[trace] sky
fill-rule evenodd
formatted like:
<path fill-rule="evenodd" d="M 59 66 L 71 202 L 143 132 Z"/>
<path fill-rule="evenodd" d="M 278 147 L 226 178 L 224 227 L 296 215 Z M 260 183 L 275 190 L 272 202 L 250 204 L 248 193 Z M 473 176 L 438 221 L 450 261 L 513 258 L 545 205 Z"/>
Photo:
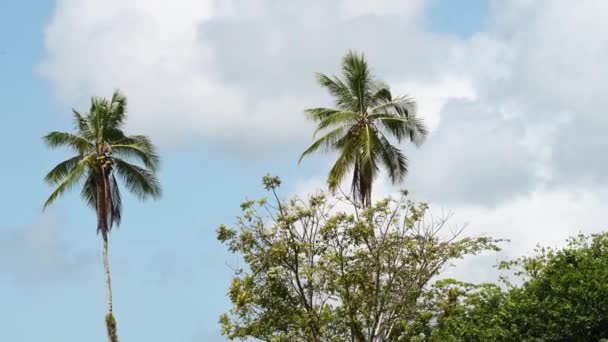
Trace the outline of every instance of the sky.
<path fill-rule="evenodd" d="M 333 156 L 314 156 L 297 165 L 298 154 L 311 142 L 314 126 L 303 117 L 303 108 L 331 105 L 331 99 L 314 83 L 314 72 L 338 73 L 341 58 L 350 48 L 364 52 L 377 77 L 389 83 L 395 93 L 410 94 L 418 101 L 418 111 L 432 130 L 423 147 L 402 146 L 410 160 L 410 173 L 403 184 L 394 187 L 382 176 L 375 185 L 376 198 L 406 187 L 415 199 L 429 202 L 432 209 L 453 211 L 453 224 L 466 226 L 465 235 L 486 234 L 510 240 L 501 253 L 488 253 L 459 262 L 444 274 L 472 281 L 492 281 L 497 277 L 490 267 L 498 260 L 530 253 L 536 244 L 560 246 L 569 235 L 605 230 L 608 182 L 607 91 L 603 81 L 608 78 L 608 24 L 603 18 L 608 6 L 605 0 L 472 0 L 459 2 L 444 0 L 305 0 L 284 1 L 268 0 L 9 0 L 0 2 L 0 125 L 0 152 L 6 162 L 0 176 L 0 258 L 1 328 L 4 339 L 15 341 L 105 341 L 105 298 L 100 241 L 95 232 L 95 216 L 73 192 L 42 213 L 42 205 L 52 189 L 42 182 L 45 173 L 69 154 L 64 150 L 48 151 L 40 137 L 52 130 L 71 130 L 70 108 L 85 110 L 91 96 L 110 96 L 114 89 L 121 89 L 129 99 L 128 132 L 149 135 L 158 145 L 163 159 L 159 176 L 165 192 L 161 201 L 143 203 L 127 196 L 122 226 L 111 235 L 110 258 L 113 275 L 114 306 L 121 341 L 222 341 L 217 318 L 230 307 L 226 296 L 233 265 L 240 261 L 214 239 L 218 224 L 234 224 L 241 200 L 263 196 L 260 178 L 270 171 L 283 179 L 282 195 L 305 194 L 322 187 Z"/>

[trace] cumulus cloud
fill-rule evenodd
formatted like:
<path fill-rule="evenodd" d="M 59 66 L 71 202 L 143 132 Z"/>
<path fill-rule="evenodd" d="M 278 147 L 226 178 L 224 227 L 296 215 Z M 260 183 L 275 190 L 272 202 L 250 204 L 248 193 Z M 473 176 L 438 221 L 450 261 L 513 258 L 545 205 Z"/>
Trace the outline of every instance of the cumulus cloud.
<path fill-rule="evenodd" d="M 339 73 L 340 59 L 349 48 L 364 51 L 377 76 L 390 84 L 396 93 L 413 95 L 419 102 L 419 110 L 433 131 L 420 150 L 404 144 L 411 171 L 404 184 L 393 186 L 382 174 L 374 185 L 374 199 L 395 193 L 398 188 L 407 188 L 416 200 L 429 201 L 433 211 L 444 209 L 454 212 L 453 223 L 460 225 L 468 223 L 466 235 L 486 234 L 511 240 L 501 254 L 490 253 L 460 261 L 445 274 L 472 281 L 496 281 L 496 273 L 487 272 L 497 260 L 529 253 L 537 243 L 560 246 L 569 235 L 603 230 L 608 194 L 608 139 L 604 138 L 608 127 L 608 99 L 603 82 L 608 76 L 608 50 L 607 1 L 527 0 L 492 0 L 486 24 L 466 39 L 429 30 L 428 0 L 336 0 L 296 0 L 287 2 L 267 0 L 103 0 L 59 0 L 45 31 L 45 54 L 38 71 L 49 81 L 62 104 L 85 109 L 91 95 L 108 96 L 115 87 L 124 90 L 130 101 L 130 130 L 148 134 L 165 146 L 201 143 L 257 157 L 266 152 L 285 159 L 277 151 L 286 147 L 305 148 L 310 142 L 313 126 L 301 115 L 304 108 L 333 103 L 314 81 L 313 72 Z M 25 230 L 0 232 L 0 273 L 18 279 L 54 279 L 58 274 L 74 275 L 84 268 L 89 254 L 75 250 L 61 239 L 59 225 L 43 223 Z M 161 281 L 175 277 L 175 260 L 161 253 L 149 261 Z M 324 188 L 328 164 L 315 177 L 300 180 L 293 191 L 300 194 Z M 218 335 L 203 329 L 197 338 L 210 340 Z M 191 272 L 189 266 L 178 271 Z"/>
<path fill-rule="evenodd" d="M 464 202 L 479 203 L 490 206 L 519 194 L 529 192 L 535 183 L 536 165 L 534 156 L 529 147 L 524 144 L 525 128 L 519 120 L 501 118 L 499 113 L 493 113 L 494 108 L 466 100 L 464 101 L 451 101 L 448 106 L 450 110 L 444 114 L 438 126 L 421 150 L 410 150 L 412 170 L 406 182 L 409 189 L 426 200 L 452 204 L 460 204 Z"/>
<path fill-rule="evenodd" d="M 430 200 L 453 204 L 473 203 L 485 206 L 494 206 L 532 192 L 540 187 L 549 186 L 554 191 L 574 188 L 588 190 L 608 184 L 608 162 L 602 156 L 608 147 L 604 132 L 608 129 L 608 118 L 602 113 L 608 104 L 602 80 L 608 76 L 608 69 L 600 67 L 608 55 L 608 42 L 603 38 L 608 28 L 601 15 L 608 9 L 608 3 L 601 1 L 587 1 L 574 4 L 561 1 L 493 1 L 485 29 L 462 43 L 466 62 L 459 66 L 468 81 L 475 96 L 446 102 L 439 113 L 441 119 L 428 142 L 421 151 L 411 151 L 412 173 L 407 186 Z"/>
<path fill-rule="evenodd" d="M 332 103 L 314 81 L 313 72 L 333 73 L 338 71 L 341 56 L 350 49 L 364 50 L 380 78 L 427 82 L 432 89 L 434 81 L 442 86 L 446 76 L 443 71 L 454 64 L 460 52 L 457 40 L 423 31 L 420 24 L 426 1 L 333 2 L 323 1 L 296 1 L 289 4 L 266 0 L 248 1 L 200 1 L 182 0 L 170 5 L 159 1 L 128 1 L 60 0 L 46 30 L 46 55 L 40 66 L 41 73 L 50 81 L 63 103 L 84 106 L 90 95 L 106 95 L 114 88 L 123 89 L 131 102 L 131 127 L 152 135 L 164 143 L 213 142 L 234 150 L 246 148 L 251 152 L 286 143 L 304 144 L 310 136 L 311 127 L 302 114 L 304 108 Z M 407 89 L 408 93 L 417 96 L 415 89 Z"/>
<path fill-rule="evenodd" d="M 96 262 L 96 254 L 88 251 L 77 250 L 63 239 L 61 222 L 51 217 L 45 216 L 37 223 L 21 229 L 6 229 L 0 230 L 0 274 L 7 276 L 13 280 L 29 284 L 35 284 L 46 281 L 57 281 L 77 277 L 88 268 L 91 264 Z"/>
<path fill-rule="evenodd" d="M 592 190 L 538 190 L 527 196 L 522 196 L 492 209 L 475 206 L 465 206 L 453 208 L 455 215 L 454 219 L 468 222 L 465 234 L 488 234 L 494 237 L 511 240 L 502 244 L 503 251 L 496 253 L 485 253 L 479 256 L 469 257 L 455 263 L 455 267 L 448 270 L 443 275 L 476 282 L 496 281 L 499 274 L 498 270 L 490 271 L 499 261 L 512 259 L 525 255 L 531 255 L 536 246 L 560 247 L 564 246 L 567 238 L 580 233 L 589 234 L 607 230 L 605 222 L 605 208 L 608 201 L 608 193 L 606 188 Z"/>
<path fill-rule="evenodd" d="M 574 3 L 567 1 L 522 1 L 494 2 L 492 16 L 494 24 L 477 37 L 477 43 L 471 54 L 484 50 L 502 51 L 494 59 L 502 73 L 500 78 L 492 78 L 480 73 L 478 90 L 484 102 L 506 110 L 512 115 L 520 118 L 525 125 L 541 131 L 547 153 L 547 167 L 552 171 L 550 182 L 556 186 L 567 184 L 583 184 L 590 185 L 607 184 L 608 161 L 600 156 L 607 146 L 603 137 L 608 125 L 608 120 L 604 112 L 608 102 L 602 80 L 608 77 L 608 69 L 603 66 L 608 56 L 608 42 L 605 38 L 608 26 L 602 15 L 608 10 L 608 4 L 604 1 L 586 1 Z"/>
<path fill-rule="evenodd" d="M 608 117 L 602 113 L 608 105 L 602 80 L 608 77 L 608 68 L 601 68 L 608 55 L 608 42 L 603 38 L 608 27 L 601 15 L 608 9 L 606 1 L 493 1 L 486 26 L 466 40 L 428 30 L 427 1 L 293 1 L 288 4 L 267 0 L 200 1 L 182 0 L 170 5 L 160 1 L 128 1 L 60 0 L 46 31 L 46 54 L 40 69 L 66 104 L 79 104 L 92 94 L 103 95 L 115 87 L 123 88 L 131 101 L 131 126 L 168 144 L 203 141 L 232 150 L 246 149 L 251 156 L 272 146 L 305 146 L 310 142 L 311 124 L 304 121 L 301 111 L 305 107 L 331 104 L 331 99 L 314 83 L 313 72 L 338 73 L 340 58 L 348 49 L 364 50 L 377 75 L 391 84 L 396 92 L 411 94 L 419 100 L 419 109 L 433 131 L 421 150 L 403 146 L 410 159 L 411 173 L 404 184 L 417 198 L 453 208 L 472 208 L 499 217 L 512 203 L 536 203 L 536 197 L 575 192 L 587 193 L 608 184 L 608 162 L 602 157 L 608 145 L 603 133 L 608 129 Z M 540 232 L 550 230 L 549 223 L 538 222 Z M 564 207 L 548 205 L 537 210 L 558 210 Z M 324 169 L 316 183 L 323 184 Z M 572 204 L 561 198 L 562 206 Z M 589 200 L 590 207 L 601 202 Z M 540 237 L 529 235 L 530 242 Z"/>
<path fill-rule="evenodd" d="M 440 218 L 450 214 L 447 235 L 464 227 L 463 236 L 489 235 L 495 238 L 508 240 L 501 243 L 502 252 L 485 252 L 479 255 L 466 257 L 461 260 L 457 260 L 441 274 L 441 277 L 450 277 L 473 282 L 498 281 L 499 271 L 494 268 L 500 261 L 512 259 L 531 254 L 536 246 L 560 247 L 564 245 L 568 237 L 581 233 L 589 234 L 606 230 L 605 215 L 605 208 L 608 203 L 608 187 L 602 187 L 593 191 L 576 189 L 553 190 L 549 188 L 536 190 L 528 194 L 520 194 L 509 200 L 503 201 L 492 207 L 471 203 L 455 203 L 446 205 L 444 200 L 430 201 L 430 214 Z M 304 196 L 326 188 L 323 179 L 319 177 L 300 180 L 294 187 L 293 194 Z M 372 196 L 376 199 L 388 197 L 398 198 L 397 189 L 388 182 L 386 177 L 380 177 L 375 184 Z M 418 201 L 422 200 L 419 194 L 414 192 L 410 197 Z M 343 205 L 338 210 L 352 210 L 349 206 Z"/>
<path fill-rule="evenodd" d="M 84 106 L 91 95 L 106 96 L 115 88 L 122 89 L 131 101 L 131 123 L 133 128 L 156 135 L 161 139 L 186 140 L 196 135 L 215 131 L 222 135 L 221 128 L 231 121 L 239 125 L 230 115 L 245 107 L 239 90 L 225 87 L 205 75 L 211 66 L 209 62 L 210 51 L 198 43 L 198 24 L 211 16 L 213 7 L 210 1 L 183 1 L 169 5 L 161 1 L 78 1 L 64 0 L 58 2 L 54 15 L 46 29 L 46 56 L 40 66 L 41 73 L 52 82 L 58 95 L 66 104 Z"/>

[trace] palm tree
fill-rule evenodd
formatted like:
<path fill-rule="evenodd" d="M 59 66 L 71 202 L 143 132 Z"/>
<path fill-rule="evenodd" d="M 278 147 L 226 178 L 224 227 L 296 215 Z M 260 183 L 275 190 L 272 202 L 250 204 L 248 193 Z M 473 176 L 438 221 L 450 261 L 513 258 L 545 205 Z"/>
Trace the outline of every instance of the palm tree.
<path fill-rule="evenodd" d="M 388 86 L 374 78 L 363 54 L 351 51 L 343 58 L 342 67 L 343 78 L 317 73 L 316 77 L 321 86 L 327 89 L 335 99 L 336 108 L 312 108 L 305 111 L 307 117 L 319 123 L 313 137 L 323 130 L 324 134 L 302 153 L 300 161 L 306 156 L 320 149 L 338 152 L 338 158 L 329 173 L 327 182 L 331 193 L 336 191 L 347 174 L 352 171 L 353 175 L 351 188 L 354 199 L 366 207 L 371 204 L 372 183 L 379 170 L 379 166 L 385 166 L 393 184 L 400 183 L 408 172 L 408 161 L 400 149 L 391 143 L 389 137 L 393 138 L 399 143 L 407 139 L 419 147 L 428 133 L 422 119 L 416 117 L 416 103 L 410 96 L 393 97 Z"/>
<path fill-rule="evenodd" d="M 44 205 L 44 210 L 66 191 L 77 185 L 81 186 L 81 198 L 97 213 L 97 233 L 101 235 L 103 246 L 103 261 L 107 294 L 108 312 L 106 316 L 106 324 L 110 342 L 118 341 L 112 307 L 112 299 L 111 280 L 108 259 L 108 235 L 113 227 L 117 227 L 120 223 L 122 215 L 121 195 L 117 177 L 121 179 L 128 190 L 142 199 L 150 197 L 159 198 L 161 194 L 161 187 L 155 175 L 159 165 L 159 159 L 154 146 L 146 136 L 137 135 L 127 136 L 122 130 L 126 117 L 126 98 L 116 90 L 110 99 L 92 97 L 89 113 L 84 115 L 75 110 L 73 112 L 75 132 L 51 132 L 43 138 L 49 148 L 68 147 L 76 154 L 54 167 L 45 177 L 46 182 L 56 187 Z M 142 166 L 131 163 L 134 161 L 140 161 Z"/>

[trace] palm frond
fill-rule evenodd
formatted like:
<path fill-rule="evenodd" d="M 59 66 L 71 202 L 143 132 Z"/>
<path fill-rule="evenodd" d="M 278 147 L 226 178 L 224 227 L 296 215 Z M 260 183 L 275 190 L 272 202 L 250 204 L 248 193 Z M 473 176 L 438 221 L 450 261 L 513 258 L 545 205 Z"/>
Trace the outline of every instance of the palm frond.
<path fill-rule="evenodd" d="M 63 180 L 57 187 L 49 197 L 43 206 L 43 210 L 47 208 L 50 205 L 63 193 L 79 182 L 86 173 L 90 166 L 90 164 L 93 158 L 93 155 L 90 155 L 80 160 L 77 164 L 72 170 Z"/>
<path fill-rule="evenodd" d="M 64 147 L 68 147 L 72 149 L 79 154 L 83 154 L 94 149 L 94 145 L 85 138 L 81 136 L 66 132 L 61 132 L 55 131 L 50 133 L 43 137 L 43 141 L 51 148 Z"/>
<path fill-rule="evenodd" d="M 79 155 L 68 159 L 62 162 L 57 165 L 45 176 L 44 181 L 50 184 L 55 185 L 59 184 L 75 169 L 79 162 L 83 157 Z"/>
<path fill-rule="evenodd" d="M 369 116 L 370 120 L 372 120 L 376 126 L 390 134 L 397 139 L 398 142 L 407 137 L 407 125 L 411 123 L 410 119 L 401 117 L 395 114 L 389 113 L 383 113 L 379 114 L 374 114 Z"/>
<path fill-rule="evenodd" d="M 380 134 L 378 137 L 379 141 L 378 148 L 379 146 L 378 153 L 381 157 L 384 164 L 389 173 L 389 175 L 393 184 L 397 184 L 403 180 L 408 171 L 408 160 L 398 147 L 393 146 L 390 142 L 384 135 Z"/>
<path fill-rule="evenodd" d="M 416 115 L 412 113 L 407 117 L 407 121 L 404 123 L 405 133 L 408 137 L 409 140 L 417 146 L 420 146 L 425 140 L 429 132 L 423 119 L 416 116 Z"/>
<path fill-rule="evenodd" d="M 373 82 L 369 68 L 363 54 L 359 54 L 353 51 L 349 51 L 343 59 L 343 65 L 342 69 L 346 83 L 353 97 L 356 99 L 357 105 L 356 111 L 362 113 L 366 113 L 370 96 L 370 89 Z"/>
<path fill-rule="evenodd" d="M 356 160 L 354 166 L 353 178 L 351 186 L 352 195 L 355 200 L 365 205 L 369 205 L 371 200 L 371 192 L 373 180 L 378 171 L 377 154 L 379 149 L 378 144 L 377 131 L 368 125 L 359 132 L 359 137 L 358 147 L 356 151 Z"/>
<path fill-rule="evenodd" d="M 384 103 L 393 101 L 392 97 L 392 93 L 387 85 L 381 82 L 376 82 L 375 86 L 375 90 L 372 96 L 372 102 L 375 103 Z"/>
<path fill-rule="evenodd" d="M 357 105 L 358 101 L 353 95 L 347 85 L 343 84 L 345 83 L 337 77 L 330 78 L 330 77 L 326 75 L 321 73 L 317 73 L 316 77 L 319 84 L 327 89 L 334 98 L 336 104 L 340 109 L 344 110 L 348 110 L 352 111 L 357 110 Z"/>
<path fill-rule="evenodd" d="M 357 119 L 357 113 L 348 111 L 340 111 L 328 116 L 318 123 L 316 130 L 314 132 L 313 137 L 315 137 L 321 130 L 337 125 L 341 124 L 345 126 L 355 123 Z"/>
<path fill-rule="evenodd" d="M 114 144 L 111 144 L 112 153 L 125 158 L 138 158 L 146 167 L 152 171 L 157 171 L 160 165 L 160 159 L 156 151 L 156 147 L 152 143 L 148 137 L 140 135 L 125 137 Z"/>
<path fill-rule="evenodd" d="M 113 172 L 110 178 L 110 196 L 108 196 L 109 202 L 107 207 L 110 208 L 109 213 L 109 227 L 110 229 L 114 226 L 118 227 L 120 224 L 122 216 L 122 200 L 118 183 Z"/>
<path fill-rule="evenodd" d="M 380 113 L 369 116 L 372 121 L 396 138 L 398 142 L 401 142 L 405 137 L 418 146 L 422 144 L 428 134 L 428 131 L 424 123 L 423 119 L 414 116 L 410 116 L 406 118 L 392 113 Z"/>
<path fill-rule="evenodd" d="M 109 192 L 107 197 L 106 195 L 106 208 L 108 208 L 105 219 L 108 224 L 108 229 L 110 229 L 114 226 L 119 226 L 122 216 L 122 197 L 120 191 L 119 185 L 114 173 L 112 173 L 109 178 Z M 103 180 L 101 172 L 96 172 L 92 169 L 84 183 L 81 192 L 81 196 L 88 206 L 97 211 L 99 210 L 98 203 L 100 194 L 103 194 Z M 99 225 L 98 230 L 102 228 Z"/>
<path fill-rule="evenodd" d="M 109 144 L 117 144 L 121 143 L 128 144 L 127 140 L 129 137 L 122 131 L 124 130 L 114 127 L 106 127 L 104 133 L 104 140 Z"/>
<path fill-rule="evenodd" d="M 332 115 L 340 111 L 340 110 L 328 108 L 318 107 L 319 108 L 314 108 L 306 109 L 304 112 L 308 119 L 315 121 L 320 121 L 331 115 Z"/>
<path fill-rule="evenodd" d="M 77 131 L 80 136 L 89 141 L 93 141 L 95 137 L 89 126 L 89 124 L 84 115 L 83 115 L 75 109 L 72 109 L 72 111 L 74 119 L 74 124 Z"/>
<path fill-rule="evenodd" d="M 359 151 L 359 137 L 350 132 L 336 143 L 336 146 L 340 147 L 340 154 L 330 171 L 328 177 L 328 187 L 331 192 L 335 192 L 338 188 L 347 174 L 356 162 Z"/>
<path fill-rule="evenodd" d="M 320 148 L 323 147 L 325 152 L 335 148 L 336 141 L 342 137 L 346 128 L 344 127 L 339 127 L 327 133 L 318 139 L 302 153 L 298 161 L 299 164 L 304 157 L 311 154 L 315 152 Z"/>
<path fill-rule="evenodd" d="M 115 169 L 119 176 L 124 182 L 128 190 L 130 191 L 141 199 L 151 197 L 155 199 L 161 197 L 161 188 L 159 183 L 154 174 L 150 171 L 146 169 L 129 163 L 119 158 L 113 157 L 112 159 L 114 163 Z"/>
<path fill-rule="evenodd" d="M 112 102 L 116 100 L 114 96 L 109 100 L 107 98 L 99 97 L 91 97 L 91 107 L 87 119 L 95 136 L 96 144 L 101 145 L 108 141 L 108 135 L 112 132 L 120 129 L 121 120 L 124 119 L 124 113 L 117 113 L 121 108 L 119 104 Z"/>
<path fill-rule="evenodd" d="M 412 117 L 411 125 L 408 125 L 409 139 L 417 146 L 421 146 L 424 142 L 429 133 L 428 129 L 424 123 L 424 119 L 417 117 Z"/>
<path fill-rule="evenodd" d="M 58 185 L 45 203 L 44 208 L 48 207 L 63 193 L 73 186 L 82 182 L 81 196 L 85 203 L 98 213 L 98 229 L 109 229 L 120 224 L 122 216 L 122 199 L 117 176 L 123 180 L 129 190 L 142 199 L 148 197 L 158 198 L 161 194 L 161 188 L 154 174 L 160 163 L 159 157 L 155 147 L 147 137 L 138 135 L 126 136 L 121 129 L 126 117 L 127 100 L 119 91 L 115 91 L 111 98 L 91 97 L 89 113 L 82 114 L 73 108 L 75 133 L 51 132 L 43 138 L 49 147 L 67 146 L 78 152 L 78 155 L 62 162 L 54 167 L 45 177 L 45 182 Z M 146 167 L 129 164 L 130 160 L 140 162 Z M 108 156 L 113 163 L 101 165 Z M 106 168 L 109 164 L 113 167 Z"/>
<path fill-rule="evenodd" d="M 102 140 L 103 123 L 101 119 L 103 115 L 100 113 L 102 106 L 102 99 L 97 97 L 92 97 L 89 112 L 87 113 L 86 120 L 90 129 L 92 136 L 93 134 L 94 140 L 99 144 Z"/>
<path fill-rule="evenodd" d="M 415 115 L 416 111 L 416 102 L 414 98 L 408 95 L 405 95 L 392 98 L 388 101 L 384 99 L 377 101 L 379 103 L 370 109 L 370 112 L 373 113 L 391 111 L 403 117 L 408 117 L 411 115 Z"/>
<path fill-rule="evenodd" d="M 391 144 L 387 137 L 393 137 L 399 142 L 406 139 L 419 146 L 428 134 L 424 121 L 416 116 L 416 102 L 409 96 L 393 96 L 388 85 L 375 79 L 368 65 L 364 55 L 350 50 L 342 59 L 342 73 L 340 77 L 317 73 L 316 77 L 321 86 L 327 89 L 334 98 L 337 109 L 325 108 L 312 108 L 305 111 L 308 118 L 318 122 L 313 138 L 320 132 L 331 128 L 332 130 L 313 142 L 300 156 L 299 163 L 306 156 L 321 149 L 338 151 L 338 156 L 328 175 L 329 190 L 333 192 L 340 185 L 347 173 L 353 171 L 352 189 L 355 199 L 367 206 L 371 204 L 371 194 L 372 184 L 380 166 L 386 167 L 393 183 L 401 181 L 407 172 L 407 159 L 399 148 Z"/>
<path fill-rule="evenodd" d="M 362 155 L 364 160 L 365 159 L 372 158 L 373 154 L 374 144 L 375 140 L 373 137 L 375 134 L 371 129 L 369 125 L 367 125 L 362 131 L 362 145 L 364 146 L 361 146 L 363 151 Z"/>
<path fill-rule="evenodd" d="M 120 128 L 123 124 L 126 117 L 127 101 L 126 97 L 119 91 L 115 90 L 108 104 L 108 120 L 105 128 Z"/>
<path fill-rule="evenodd" d="M 95 172 L 95 170 L 91 169 L 88 175 L 86 180 L 83 182 L 83 186 L 81 190 L 81 197 L 89 207 L 90 207 L 94 210 L 98 210 L 97 199 L 98 195 L 97 190 L 98 192 L 98 186 L 100 186 L 99 181 L 100 175 Z"/>

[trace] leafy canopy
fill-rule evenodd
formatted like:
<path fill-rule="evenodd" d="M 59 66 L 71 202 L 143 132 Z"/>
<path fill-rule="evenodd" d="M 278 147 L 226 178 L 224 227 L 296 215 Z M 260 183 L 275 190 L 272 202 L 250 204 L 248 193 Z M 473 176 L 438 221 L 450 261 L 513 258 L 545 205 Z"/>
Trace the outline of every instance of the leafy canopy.
<path fill-rule="evenodd" d="M 446 281 L 435 284 L 434 290 L 426 295 L 426 309 L 419 314 L 415 330 L 411 335 L 413 341 L 502 341 L 506 342 L 575 341 L 608 341 L 608 232 L 587 236 L 581 235 L 571 238 L 563 249 L 538 248 L 535 255 L 501 263 L 501 268 L 513 273 L 518 284 L 504 277 L 505 288 L 494 284 L 475 285 L 454 281 Z M 415 339 L 420 333 L 424 338 Z"/>
<path fill-rule="evenodd" d="M 301 154 L 300 161 L 306 156 L 320 150 L 326 152 L 333 151 L 338 152 L 338 158 L 328 174 L 328 183 L 331 193 L 336 190 L 349 172 L 353 172 L 351 189 L 355 199 L 367 206 L 371 205 L 371 195 L 372 183 L 381 165 L 385 167 L 393 183 L 401 183 L 408 170 L 408 160 L 401 150 L 390 139 L 394 139 L 398 143 L 408 140 L 420 146 L 428 132 L 422 120 L 416 116 L 416 103 L 410 96 L 393 96 L 388 86 L 374 78 L 363 54 L 350 51 L 342 60 L 342 77 L 330 76 L 320 73 L 316 75 L 317 81 L 334 97 L 336 108 L 312 108 L 305 111 L 307 117 L 317 123 L 317 128 L 314 134 L 316 140 Z"/>
<path fill-rule="evenodd" d="M 85 115 L 73 109 L 74 132 L 51 132 L 42 139 L 51 148 L 66 147 L 73 152 L 73 156 L 58 164 L 46 175 L 45 181 L 56 187 L 44 204 L 45 209 L 55 201 L 62 194 L 76 186 L 81 187 L 81 195 L 85 202 L 97 212 L 99 220 L 98 230 L 105 234 L 115 225 L 119 225 L 122 213 L 122 203 L 118 179 L 122 180 L 127 189 L 141 199 L 149 197 L 158 198 L 161 194 L 161 188 L 155 174 L 159 167 L 159 158 L 155 147 L 147 136 L 137 135 L 126 136 L 122 129 L 125 123 L 127 101 L 123 95 L 116 90 L 110 99 L 93 97 L 89 111 Z"/>
<path fill-rule="evenodd" d="M 245 201 L 241 206 L 242 212 L 234 230 L 223 225 L 218 228 L 218 239 L 226 245 L 230 251 L 241 255 L 246 265 L 245 269 L 237 269 L 228 292 L 233 308 L 220 318 L 223 334 L 232 340 L 254 338 L 265 341 L 383 341 L 392 340 L 401 333 L 405 323 L 414 316 L 417 302 L 427 283 L 443 269 L 449 261 L 488 249 L 497 250 L 496 241 L 487 237 L 462 238 L 442 232 L 448 218 L 433 221 L 426 213 L 428 208 L 426 204 L 408 201 L 405 191 L 399 200 L 385 199 L 362 211 L 357 204 L 345 199 L 329 197 L 320 192 L 306 199 L 294 198 L 286 202 L 279 199 L 276 191 L 281 182 L 278 178 L 266 176 L 263 183 L 272 195 L 272 200 L 265 199 Z"/>

